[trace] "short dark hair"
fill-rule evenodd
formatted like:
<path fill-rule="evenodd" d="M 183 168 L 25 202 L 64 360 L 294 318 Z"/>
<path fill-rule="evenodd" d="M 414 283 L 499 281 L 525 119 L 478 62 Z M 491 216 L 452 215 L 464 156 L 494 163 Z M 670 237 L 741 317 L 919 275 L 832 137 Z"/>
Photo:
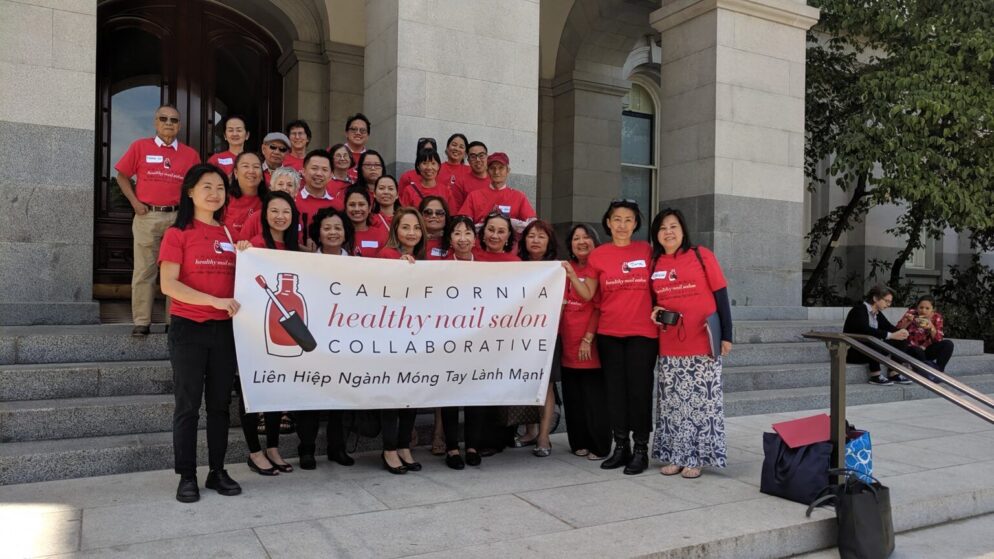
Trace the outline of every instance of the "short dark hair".
<path fill-rule="evenodd" d="M 345 213 L 329 206 L 319 210 L 315 215 L 312 221 L 309 225 L 307 233 L 317 246 L 321 247 L 320 237 L 320 233 L 322 222 L 326 219 L 333 217 L 338 217 L 342 220 L 345 237 L 342 247 L 347 253 L 351 255 L 354 248 L 355 232 L 354 226 Z"/>
<path fill-rule="evenodd" d="M 452 248 L 451 243 L 451 236 L 456 226 L 461 223 L 468 229 L 473 232 L 475 238 L 477 236 L 477 232 L 475 228 L 475 224 L 470 216 L 462 215 L 457 215 L 452 217 L 448 221 L 441 240 L 441 248 L 447 252 Z"/>
<path fill-rule="evenodd" d="M 348 153 L 349 157 L 349 166 L 351 169 L 354 165 L 354 161 L 352 158 L 351 152 L 345 143 L 337 143 L 328 148 L 327 152 L 329 155 L 332 168 L 334 168 L 334 153 L 341 149 L 345 148 Z"/>
<path fill-rule="evenodd" d="M 381 207 L 378 201 L 375 197 L 375 189 L 383 179 L 390 179 L 394 184 L 395 188 L 398 192 L 398 195 L 393 205 L 394 212 L 395 212 L 402 207 L 399 197 L 399 184 L 396 178 L 389 174 L 384 174 L 376 179 L 373 185 L 374 194 L 372 197 L 372 206 L 371 213 L 381 213 Z"/>
<path fill-rule="evenodd" d="M 288 193 L 281 191 L 273 191 L 264 201 L 261 213 L 262 227 L 261 233 L 267 248 L 273 249 L 277 248 L 272 234 L 271 227 L 267 221 L 267 216 L 268 208 L 273 201 L 278 199 L 287 202 L 291 210 L 291 220 L 287 229 L 284 233 L 284 245 L 286 250 L 295 251 L 299 251 L 298 229 L 298 225 L 300 221 L 300 214 L 295 205 L 293 199 Z"/>
<path fill-rule="evenodd" d="M 569 260 L 575 263 L 578 262 L 578 258 L 574 253 L 572 247 L 572 239 L 578 230 L 583 230 L 592 239 L 595 249 L 600 243 L 599 237 L 594 228 L 584 223 L 577 223 L 570 228 L 566 241 L 566 249 Z"/>
<path fill-rule="evenodd" d="M 371 149 L 368 149 L 362 153 L 357 162 L 356 168 L 357 170 L 357 178 L 354 184 L 369 189 L 369 187 L 364 176 L 362 167 L 368 158 L 374 156 L 376 157 L 383 168 L 383 172 L 386 173 L 385 160 L 379 152 Z"/>
<path fill-rule="evenodd" d="M 176 218 L 172 226 L 184 230 L 192 224 L 195 213 L 192 199 L 189 194 L 203 176 L 210 173 L 218 174 L 223 182 L 226 194 L 224 205 L 213 213 L 214 220 L 221 221 L 229 198 L 228 194 L 230 188 L 228 180 L 223 171 L 214 165 L 207 163 L 199 163 L 188 170 L 183 179 L 180 189 L 180 200 Z"/>
<path fill-rule="evenodd" d="M 511 252 L 515 245 L 515 232 L 510 218 L 501 212 L 495 211 L 487 215 L 483 220 L 477 232 L 477 238 L 482 249 L 487 250 L 484 241 L 484 231 L 489 221 L 493 219 L 503 219 L 507 224 L 509 232 L 508 238 L 503 250 L 503 252 Z"/>
<path fill-rule="evenodd" d="M 615 210 L 619 208 L 623 208 L 628 209 L 634 212 L 636 220 L 636 225 L 633 232 L 637 232 L 641 228 L 642 222 L 641 213 L 637 202 L 631 199 L 624 199 L 620 198 L 611 201 L 601 220 L 603 229 L 608 236 L 612 236 L 608 225 L 610 218 Z"/>
<path fill-rule="evenodd" d="M 343 206 L 346 210 L 346 216 L 348 215 L 347 210 L 349 199 L 354 195 L 361 195 L 370 207 L 370 210 L 366 220 L 366 224 L 371 224 L 372 210 L 372 206 L 370 202 L 368 188 L 354 184 L 344 190 L 343 199 Z"/>
<path fill-rule="evenodd" d="M 894 290 L 883 284 L 878 284 L 871 287 L 866 296 L 865 301 L 868 303 L 873 304 L 876 299 L 882 299 L 889 295 L 893 298 L 895 294 Z"/>
<path fill-rule="evenodd" d="M 446 153 L 450 144 L 451 144 L 453 140 L 457 138 L 462 139 L 467 151 L 469 146 L 469 142 L 467 138 L 464 134 L 460 133 L 453 133 L 447 140 L 445 145 L 445 149 Z"/>
<path fill-rule="evenodd" d="M 228 191 L 229 195 L 234 198 L 241 198 L 243 195 L 243 191 L 238 180 L 235 178 L 235 172 L 240 161 L 247 156 L 254 156 L 259 159 L 260 165 L 265 161 L 262 155 L 252 151 L 244 151 L 239 154 L 235 158 L 230 179 Z M 257 190 L 257 195 L 260 199 L 264 199 L 269 193 L 264 177 L 260 176 L 260 183 Z"/>
<path fill-rule="evenodd" d="M 427 148 L 419 151 L 415 161 L 415 170 L 418 175 L 421 175 L 419 167 L 422 163 L 429 161 L 434 161 L 441 166 L 441 160 L 438 153 L 435 149 Z"/>
<path fill-rule="evenodd" d="M 548 238 L 548 242 L 546 250 L 541 259 L 543 261 L 549 261 L 558 259 L 558 244 L 553 227 L 543 220 L 535 220 L 528 224 L 522 232 L 518 242 L 518 256 L 523 261 L 530 261 L 530 256 L 527 250 L 526 242 L 526 238 L 532 230 L 538 229 L 544 232 Z"/>
<path fill-rule="evenodd" d="M 653 249 L 652 254 L 653 261 L 656 261 L 665 251 L 658 239 L 658 233 L 663 221 L 667 217 L 672 216 L 676 218 L 681 228 L 683 235 L 683 239 L 677 252 L 685 252 L 693 247 L 687 227 L 686 221 L 681 211 L 673 208 L 665 208 L 656 215 L 651 223 L 649 232 L 650 240 Z"/>
<path fill-rule="evenodd" d="M 310 150 L 304 157 L 303 164 L 305 168 L 309 162 L 313 157 L 321 157 L 327 159 L 331 167 L 333 160 L 331 155 L 328 151 L 321 149 Z"/>
<path fill-rule="evenodd" d="M 483 147 L 485 151 L 489 152 L 489 151 L 485 143 L 481 141 L 471 141 L 467 146 L 467 153 L 472 147 L 476 147 L 478 146 Z"/>
<path fill-rule="evenodd" d="M 367 133 L 371 134 L 371 124 L 368 118 L 362 113 L 356 113 L 348 117 L 345 124 L 345 131 L 347 132 L 351 125 L 354 121 L 359 120 L 363 121 L 366 125 L 367 129 Z"/>
<path fill-rule="evenodd" d="M 312 138 L 312 132 L 307 122 L 298 118 L 297 120 L 293 120 L 288 123 L 285 128 L 285 133 L 288 137 L 292 129 L 295 128 L 303 128 L 309 142 Z"/>
<path fill-rule="evenodd" d="M 923 302 L 929 302 L 934 307 L 936 306 L 935 299 L 932 295 L 927 294 L 920 296 L 917 300 L 915 304 L 916 307 Z"/>
<path fill-rule="evenodd" d="M 239 120 L 244 124 L 247 130 L 248 126 L 248 123 L 246 119 L 243 115 L 237 114 L 231 114 L 224 118 L 221 124 L 222 130 L 226 129 L 228 123 L 232 120 Z"/>

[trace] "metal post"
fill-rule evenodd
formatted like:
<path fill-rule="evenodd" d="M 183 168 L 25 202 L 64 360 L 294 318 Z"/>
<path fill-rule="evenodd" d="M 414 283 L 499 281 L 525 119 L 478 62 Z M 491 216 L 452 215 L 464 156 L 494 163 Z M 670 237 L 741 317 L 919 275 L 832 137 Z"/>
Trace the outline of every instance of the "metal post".
<path fill-rule="evenodd" d="M 842 341 L 830 341 L 826 343 L 830 352 L 831 360 L 830 410 L 831 440 L 834 446 L 831 462 L 831 468 L 845 468 L 846 420 L 846 357 L 850 345 Z"/>

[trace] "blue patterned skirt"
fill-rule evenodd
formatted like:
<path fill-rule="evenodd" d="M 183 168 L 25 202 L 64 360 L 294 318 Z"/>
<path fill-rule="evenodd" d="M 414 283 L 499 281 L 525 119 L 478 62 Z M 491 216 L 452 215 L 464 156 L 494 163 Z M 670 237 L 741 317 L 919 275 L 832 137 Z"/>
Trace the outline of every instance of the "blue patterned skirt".
<path fill-rule="evenodd" d="M 653 442 L 652 456 L 665 463 L 694 468 L 707 466 L 721 468 L 726 467 L 726 446 L 721 375 L 721 358 L 713 359 L 709 355 L 678 357 L 659 356 L 656 369 L 658 387 L 657 414 Z"/>

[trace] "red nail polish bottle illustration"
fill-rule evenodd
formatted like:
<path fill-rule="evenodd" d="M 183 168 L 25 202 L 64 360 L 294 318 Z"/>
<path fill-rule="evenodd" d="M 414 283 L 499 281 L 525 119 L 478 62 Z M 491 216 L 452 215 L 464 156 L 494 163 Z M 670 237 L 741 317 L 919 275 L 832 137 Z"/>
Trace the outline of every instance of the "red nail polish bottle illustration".
<path fill-rule="evenodd" d="M 266 311 L 265 333 L 266 337 L 267 351 L 270 355 L 286 357 L 295 357 L 303 354 L 304 350 L 287 332 L 280 322 L 284 315 L 274 302 L 270 301 Z M 277 279 L 279 286 L 279 291 L 274 295 L 288 312 L 294 313 L 302 319 L 303 324 L 307 325 L 307 314 L 305 302 L 298 290 L 298 275 L 290 273 L 279 273 Z"/>

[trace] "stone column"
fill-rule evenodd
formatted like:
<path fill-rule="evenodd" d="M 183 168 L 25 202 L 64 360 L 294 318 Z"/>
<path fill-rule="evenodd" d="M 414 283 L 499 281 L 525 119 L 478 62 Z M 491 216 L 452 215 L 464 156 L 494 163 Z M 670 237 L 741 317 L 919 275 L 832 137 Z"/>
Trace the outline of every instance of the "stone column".
<path fill-rule="evenodd" d="M 471 140 L 482 140 L 492 152 L 503 151 L 509 154 L 512 174 L 508 184 L 524 191 L 535 201 L 537 164 L 539 3 L 527 0 L 510 0 L 503 2 L 465 2 L 461 0 L 366 0 L 366 44 L 364 62 L 365 112 L 373 122 L 369 145 L 384 154 L 389 170 L 398 173 L 413 167 L 417 138 L 431 136 L 441 144 L 454 132 L 462 132 Z"/>
<path fill-rule="evenodd" d="M 100 309 L 92 297 L 93 257 L 96 34 L 96 1 L 53 2 L 38 0 L 0 3 L 0 147 L 0 208 L 0 325 L 97 323 Z"/>
<path fill-rule="evenodd" d="M 651 15 L 651 24 L 662 36 L 659 192 L 662 204 L 683 209 L 693 241 L 713 247 L 729 279 L 734 306 L 800 306 L 803 191 L 805 59 L 805 33 L 817 20 L 819 11 L 798 0 L 663 0 L 662 7 Z"/>
<path fill-rule="evenodd" d="M 277 64 L 279 71 L 284 77 L 284 123 L 298 118 L 307 121 L 312 131 L 311 149 L 328 147 L 329 107 L 328 97 L 329 67 L 328 60 L 319 45 L 298 41 L 294 41 L 293 49 L 285 52 L 280 58 Z"/>

